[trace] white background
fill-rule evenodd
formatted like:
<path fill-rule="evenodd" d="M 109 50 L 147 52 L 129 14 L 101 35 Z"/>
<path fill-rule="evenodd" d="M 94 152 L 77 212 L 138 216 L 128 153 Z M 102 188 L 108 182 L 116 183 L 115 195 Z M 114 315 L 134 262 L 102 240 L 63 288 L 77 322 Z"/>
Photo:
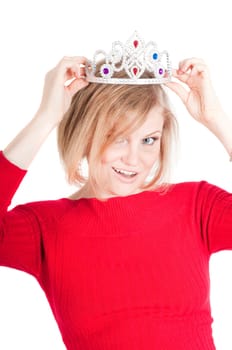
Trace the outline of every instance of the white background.
<path fill-rule="evenodd" d="M 146 40 L 156 40 L 161 50 L 166 49 L 170 52 L 174 67 L 183 58 L 194 56 L 201 57 L 208 62 L 216 89 L 226 111 L 231 114 L 231 38 L 232 27 L 228 0 L 204 1 L 168 0 L 157 1 L 145 0 L 133 2 L 122 0 L 112 2 L 104 0 L 92 1 L 57 0 L 55 1 L 7 0 L 0 3 L 0 148 L 4 148 L 13 137 L 30 119 L 34 114 L 40 101 L 44 75 L 51 68 L 65 55 L 83 55 L 91 58 L 94 51 L 99 48 L 109 50 L 112 41 L 119 40 L 125 42 L 137 29 Z M 62 340 L 46 299 L 35 280 L 26 274 L 5 268 L 0 268 L 0 349 L 7 350 L 22 349 L 65 350 Z M 232 192 L 232 164 L 228 162 L 229 157 L 217 139 L 201 126 L 191 119 L 177 97 L 170 93 L 180 125 L 181 145 L 180 160 L 174 177 L 174 181 L 206 179 Z M 28 174 L 14 199 L 14 204 L 37 200 L 57 198 L 65 196 L 74 191 L 65 183 L 65 177 L 60 165 L 56 147 L 56 133 L 53 132 L 34 161 Z M 232 251 L 215 254 L 211 260 L 211 290 L 212 310 L 215 321 L 213 326 L 215 342 L 218 350 L 232 350 Z"/>

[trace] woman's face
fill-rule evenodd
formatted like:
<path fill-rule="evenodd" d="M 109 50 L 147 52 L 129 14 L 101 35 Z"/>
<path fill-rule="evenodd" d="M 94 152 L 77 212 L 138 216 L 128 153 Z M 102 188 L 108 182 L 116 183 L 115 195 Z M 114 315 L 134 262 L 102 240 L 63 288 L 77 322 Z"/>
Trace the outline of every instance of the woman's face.
<path fill-rule="evenodd" d="M 102 156 L 100 164 L 100 182 L 99 184 L 101 197 L 106 198 L 116 196 L 125 196 L 137 193 L 141 191 L 146 179 L 149 175 L 154 164 L 159 159 L 161 138 L 163 126 L 163 117 L 161 113 L 161 108 L 154 106 L 148 113 L 144 124 L 135 131 L 125 137 L 119 138 L 107 148 Z M 127 118 L 134 117 L 131 113 L 126 116 Z"/>

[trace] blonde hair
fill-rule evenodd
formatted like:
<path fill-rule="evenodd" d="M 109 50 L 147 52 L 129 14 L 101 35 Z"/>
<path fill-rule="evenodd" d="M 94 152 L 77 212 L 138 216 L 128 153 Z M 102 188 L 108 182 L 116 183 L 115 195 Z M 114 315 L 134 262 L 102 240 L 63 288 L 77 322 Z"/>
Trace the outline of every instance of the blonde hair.
<path fill-rule="evenodd" d="M 70 183 L 74 183 L 82 185 L 89 181 L 95 188 L 101 175 L 98 171 L 98 166 L 102 155 L 107 146 L 123 135 L 127 135 L 143 124 L 150 109 L 155 106 L 161 107 L 162 113 L 164 120 L 159 160 L 155 167 L 155 173 L 151 180 L 144 185 L 144 189 L 154 189 L 166 182 L 170 172 L 172 150 L 177 132 L 177 122 L 170 108 L 168 98 L 164 90 L 161 85 L 117 85 L 90 83 L 88 86 L 77 92 L 74 96 L 70 107 L 60 124 L 58 130 L 58 148 L 62 160 Z M 84 159 L 88 159 L 89 173 L 89 179 L 83 174 L 82 163 Z M 129 118 L 125 118 L 125 114 L 133 112 L 133 121 Z M 148 78 L 151 73 L 144 73 L 143 77 Z M 117 75 L 122 78 L 122 73 Z"/>

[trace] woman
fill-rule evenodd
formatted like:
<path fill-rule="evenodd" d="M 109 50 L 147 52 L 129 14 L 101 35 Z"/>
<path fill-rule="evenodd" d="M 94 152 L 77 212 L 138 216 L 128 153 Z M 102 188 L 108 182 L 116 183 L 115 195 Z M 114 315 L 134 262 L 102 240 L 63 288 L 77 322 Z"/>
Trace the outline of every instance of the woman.
<path fill-rule="evenodd" d="M 137 350 L 147 349 L 184 350 L 211 350 L 215 348 L 212 337 L 209 292 L 209 259 L 211 254 L 222 249 L 232 249 L 232 195 L 217 187 L 204 182 L 168 184 L 166 178 L 170 162 L 171 148 L 176 129 L 176 121 L 169 107 L 167 97 L 161 85 L 117 85 L 89 83 L 84 76 L 89 63 L 84 57 L 66 57 L 46 76 L 42 101 L 34 118 L 1 154 L 0 164 L 1 187 L 0 191 L 1 217 L 0 264 L 23 270 L 33 275 L 45 292 L 61 332 L 66 347 L 70 350 L 84 349 Z M 51 131 L 58 126 L 59 149 L 69 180 L 83 186 L 70 198 L 25 204 L 6 212 L 12 197 L 40 146 Z M 166 86 L 180 96 L 191 116 L 214 133 L 230 155 L 232 122 L 224 113 L 212 87 L 207 66 L 200 59 L 191 58 L 180 62 L 178 69 L 172 71 L 175 81 L 167 82 Z M 89 167 L 88 176 L 82 173 L 81 166 L 83 160 L 87 160 Z M 144 72 L 145 79 L 150 79 L 150 72 Z"/>

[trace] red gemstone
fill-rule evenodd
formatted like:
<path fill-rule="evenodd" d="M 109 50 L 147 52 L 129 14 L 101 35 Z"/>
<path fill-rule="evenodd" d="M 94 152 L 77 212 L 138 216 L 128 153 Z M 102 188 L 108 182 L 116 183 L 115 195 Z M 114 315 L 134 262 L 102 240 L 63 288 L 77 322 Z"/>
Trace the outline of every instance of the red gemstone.
<path fill-rule="evenodd" d="M 138 40 L 135 40 L 133 43 L 135 48 L 137 48 L 138 44 L 139 44 Z"/>
<path fill-rule="evenodd" d="M 135 67 L 134 66 L 133 71 L 134 75 L 137 75 L 138 71 L 139 70 Z"/>

